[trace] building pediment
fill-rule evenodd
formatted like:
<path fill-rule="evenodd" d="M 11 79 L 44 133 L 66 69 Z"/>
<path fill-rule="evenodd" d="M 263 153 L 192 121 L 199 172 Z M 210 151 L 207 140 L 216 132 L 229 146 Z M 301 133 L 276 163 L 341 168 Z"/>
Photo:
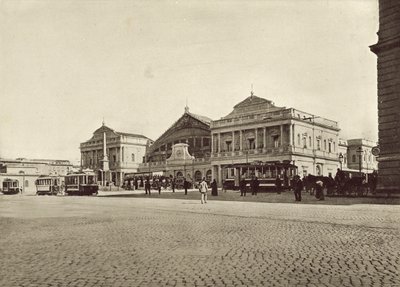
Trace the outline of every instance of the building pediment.
<path fill-rule="evenodd" d="M 210 132 L 210 123 L 205 119 L 209 119 L 208 118 L 195 115 L 188 112 L 185 112 L 173 125 L 158 138 L 150 148 L 152 150 L 159 148 L 162 145 L 169 141 L 170 138 L 175 136 L 178 131 L 186 129 L 189 130 L 199 130 L 206 131 Z M 190 133 L 193 134 L 193 132 Z"/>
<path fill-rule="evenodd" d="M 255 113 L 262 112 L 267 112 L 279 110 L 284 109 L 284 107 L 277 107 L 272 101 L 259 97 L 255 96 L 252 92 L 251 96 L 248 97 L 239 103 L 235 105 L 233 110 L 231 113 L 221 119 L 226 119 L 238 117 Z"/>

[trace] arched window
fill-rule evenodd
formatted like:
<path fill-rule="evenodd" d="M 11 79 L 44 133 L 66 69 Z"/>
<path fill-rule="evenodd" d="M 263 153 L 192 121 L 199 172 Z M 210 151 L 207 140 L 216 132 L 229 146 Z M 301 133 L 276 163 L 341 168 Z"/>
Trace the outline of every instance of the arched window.
<path fill-rule="evenodd" d="M 132 162 L 135 162 L 135 154 L 133 153 L 132 152 L 131 157 Z"/>
<path fill-rule="evenodd" d="M 196 181 L 198 182 L 202 180 L 202 173 L 198 170 L 197 170 L 194 175 L 195 182 Z"/>
<path fill-rule="evenodd" d="M 302 145 L 301 144 L 301 138 L 299 133 L 297 136 L 298 146 Z"/>
<path fill-rule="evenodd" d="M 321 167 L 322 166 L 318 165 L 316 167 L 316 172 L 317 176 L 320 176 L 322 172 Z"/>
<path fill-rule="evenodd" d="M 212 178 L 212 171 L 210 170 L 209 169 L 206 173 L 206 180 L 207 182 L 211 182 Z"/>

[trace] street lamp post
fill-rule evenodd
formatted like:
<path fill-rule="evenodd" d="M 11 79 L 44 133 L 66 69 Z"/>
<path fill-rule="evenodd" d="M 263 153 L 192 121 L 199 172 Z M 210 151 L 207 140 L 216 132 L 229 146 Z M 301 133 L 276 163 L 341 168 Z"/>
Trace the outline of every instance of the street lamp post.
<path fill-rule="evenodd" d="M 340 170 L 342 170 L 342 166 L 343 160 L 344 157 L 342 153 L 339 153 L 340 168 Z"/>

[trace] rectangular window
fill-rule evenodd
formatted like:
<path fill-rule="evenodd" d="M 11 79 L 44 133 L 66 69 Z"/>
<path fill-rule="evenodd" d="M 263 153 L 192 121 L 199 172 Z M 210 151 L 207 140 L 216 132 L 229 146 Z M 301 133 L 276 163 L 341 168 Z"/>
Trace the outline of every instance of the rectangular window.
<path fill-rule="evenodd" d="M 329 151 L 328 149 L 329 154 L 331 151 L 332 153 L 331 146 L 332 146 L 330 141 L 328 144 Z"/>
<path fill-rule="evenodd" d="M 274 136 L 273 139 L 274 143 L 274 147 L 277 148 L 279 147 L 279 136 Z"/>
<path fill-rule="evenodd" d="M 317 141 L 317 149 L 320 150 L 321 148 L 321 143 L 319 139 Z"/>

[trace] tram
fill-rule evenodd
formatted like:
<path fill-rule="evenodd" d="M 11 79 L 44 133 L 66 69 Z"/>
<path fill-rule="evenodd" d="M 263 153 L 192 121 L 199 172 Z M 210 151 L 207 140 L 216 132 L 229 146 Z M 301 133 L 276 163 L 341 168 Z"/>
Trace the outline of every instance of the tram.
<path fill-rule="evenodd" d="M 78 172 L 72 173 L 65 176 L 65 195 L 97 195 L 99 188 L 97 182 L 97 178 L 94 172 L 90 171 L 91 172 L 85 171 Z"/>
<path fill-rule="evenodd" d="M 1 192 L 4 194 L 18 194 L 22 189 L 23 188 L 19 187 L 19 181 L 15 179 L 11 179 L 7 178 L 3 180 Z"/>
<path fill-rule="evenodd" d="M 62 192 L 62 178 L 59 176 L 48 176 L 42 175 L 35 181 L 36 189 L 36 194 L 39 195 L 56 195 L 61 192 Z"/>
<path fill-rule="evenodd" d="M 260 183 L 259 187 L 261 191 L 275 191 L 276 187 L 275 183 L 278 176 L 281 178 L 283 187 L 291 187 L 294 176 L 299 172 L 297 166 L 289 163 L 290 162 L 265 162 L 257 161 L 252 163 L 242 164 L 232 164 L 225 167 L 224 174 L 224 188 L 229 189 L 239 189 L 239 181 L 244 178 L 249 188 L 251 180 L 254 176 L 257 177 Z"/>

